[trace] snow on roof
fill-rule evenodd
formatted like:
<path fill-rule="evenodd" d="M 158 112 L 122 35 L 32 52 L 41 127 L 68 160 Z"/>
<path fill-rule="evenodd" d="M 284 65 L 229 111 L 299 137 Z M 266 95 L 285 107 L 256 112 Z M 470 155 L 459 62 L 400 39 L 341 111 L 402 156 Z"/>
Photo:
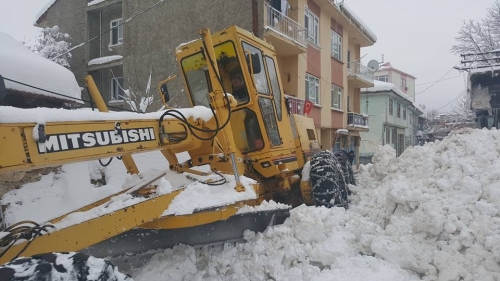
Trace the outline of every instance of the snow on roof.
<path fill-rule="evenodd" d="M 108 63 L 114 61 L 119 60 L 123 58 L 123 56 L 119 55 L 114 55 L 110 56 L 102 57 L 94 59 L 93 59 L 89 61 L 88 66 L 94 65 L 98 65 Z"/>
<path fill-rule="evenodd" d="M 0 73 L 3 77 L 60 94 L 68 96 L 67 98 L 51 93 L 7 80 L 5 80 L 5 85 L 7 89 L 15 90 L 60 99 L 73 100 L 77 99 L 80 103 L 81 91 L 73 73 L 64 67 L 41 56 L 34 53 L 10 36 L 0 31 L 0 69 Z"/>
<path fill-rule="evenodd" d="M 398 95 L 406 99 L 411 102 L 412 102 L 411 98 L 402 91 L 399 88 L 399 87 L 392 83 L 375 80 L 374 83 L 375 86 L 370 88 L 364 88 L 363 87 L 362 92 L 375 92 L 388 91 L 392 91 L 396 93 Z"/>
<path fill-rule="evenodd" d="M 387 91 L 387 92 L 391 91 L 405 99 L 411 103 L 416 109 L 422 113 L 425 113 L 424 109 L 423 109 L 418 105 L 407 95 L 402 91 L 399 88 L 399 87 L 392 83 L 384 82 L 376 80 L 374 82 L 375 86 L 370 88 L 364 88 L 360 90 L 363 92 L 374 93 Z"/>
<path fill-rule="evenodd" d="M 37 14 L 35 18 L 34 26 L 35 25 L 39 22 L 40 19 L 48 10 L 57 0 L 50 0 Z"/>
<path fill-rule="evenodd" d="M 377 41 L 377 37 L 373 31 L 368 27 L 368 25 L 363 22 L 360 17 L 355 14 L 344 2 L 340 2 L 342 3 L 338 3 L 338 5 L 339 7 L 344 9 L 355 21 L 357 21 L 361 28 L 372 41 L 375 42 Z"/>
<path fill-rule="evenodd" d="M 380 63 L 380 65 L 379 70 L 378 68 L 376 72 L 379 71 L 389 70 L 393 70 L 402 74 L 405 76 L 410 77 L 414 79 L 416 79 L 416 77 L 412 75 L 402 71 L 396 68 L 394 68 L 390 62 L 382 62 L 384 63 Z"/>
<path fill-rule="evenodd" d="M 106 0 L 94 0 L 90 2 L 89 1 L 88 6 L 90 6 L 95 5 L 105 1 Z"/>
<path fill-rule="evenodd" d="M 489 72 L 494 71 L 500 70 L 500 65 L 493 65 L 495 66 L 488 67 L 484 66 L 473 68 L 470 69 L 470 74 L 485 73 Z"/>

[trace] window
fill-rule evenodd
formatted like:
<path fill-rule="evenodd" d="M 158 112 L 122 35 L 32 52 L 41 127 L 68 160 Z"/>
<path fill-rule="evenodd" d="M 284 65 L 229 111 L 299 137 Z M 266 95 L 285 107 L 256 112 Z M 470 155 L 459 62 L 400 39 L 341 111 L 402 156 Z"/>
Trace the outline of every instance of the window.
<path fill-rule="evenodd" d="M 306 73 L 305 79 L 306 77 L 305 85 L 306 99 L 314 103 L 314 104 L 318 104 L 320 103 L 319 98 L 319 78 L 316 77 Z"/>
<path fill-rule="evenodd" d="M 381 76 L 377 76 L 376 75 L 375 80 L 385 82 L 389 82 L 388 75 L 383 75 Z"/>
<path fill-rule="evenodd" d="M 342 88 L 339 87 L 333 84 L 331 86 L 331 107 L 337 109 L 342 110 L 342 103 L 341 105 L 342 99 Z"/>
<path fill-rule="evenodd" d="M 331 30 L 331 56 L 339 60 L 343 59 L 342 58 L 342 38 L 338 33 L 333 30 Z"/>
<path fill-rule="evenodd" d="M 351 64 L 350 66 L 351 60 L 351 52 L 349 49 L 347 52 L 347 68 L 350 69 L 351 69 Z"/>
<path fill-rule="evenodd" d="M 406 113 L 407 115 L 406 111 L 406 107 L 403 107 L 403 119 L 406 120 L 407 119 L 406 116 L 407 118 Z"/>
<path fill-rule="evenodd" d="M 385 144 L 390 144 L 390 129 L 388 128 L 386 128 L 386 131 Z"/>
<path fill-rule="evenodd" d="M 269 74 L 269 79 L 271 83 L 271 87 L 274 99 L 274 101 L 276 109 L 276 113 L 279 121 L 283 120 L 282 119 L 281 97 L 281 91 L 279 85 L 278 78 L 274 61 L 271 57 L 266 56 L 265 58 Z"/>
<path fill-rule="evenodd" d="M 389 115 L 393 115 L 393 99 L 389 99 Z"/>
<path fill-rule="evenodd" d="M 256 89 L 260 94 L 270 95 L 266 73 L 264 70 L 263 65 L 262 53 L 261 50 L 243 41 L 242 45 L 245 51 L 249 52 L 251 53 L 253 58 L 253 56 L 257 55 L 259 64 L 262 68 L 260 72 L 258 73 L 254 73 L 253 76 Z"/>
<path fill-rule="evenodd" d="M 397 141 L 397 130 L 398 129 L 394 128 L 392 130 L 392 143 L 394 148 L 396 147 Z"/>
<path fill-rule="evenodd" d="M 401 88 L 402 90 L 406 90 L 407 88 L 407 83 L 406 78 L 401 78 Z"/>
<path fill-rule="evenodd" d="M 110 43 L 110 46 L 118 45 L 123 43 L 123 30 L 122 19 L 118 19 L 111 21 Z"/>
<path fill-rule="evenodd" d="M 401 107 L 400 103 L 397 103 L 397 117 L 400 118 L 401 116 Z"/>
<path fill-rule="evenodd" d="M 307 40 L 317 45 L 319 45 L 319 18 L 312 12 L 306 6 L 305 11 L 305 27 L 307 30 Z"/>
<path fill-rule="evenodd" d="M 110 96 L 112 100 L 122 100 L 124 99 L 123 94 L 123 77 L 115 77 L 111 79 L 111 94 Z"/>

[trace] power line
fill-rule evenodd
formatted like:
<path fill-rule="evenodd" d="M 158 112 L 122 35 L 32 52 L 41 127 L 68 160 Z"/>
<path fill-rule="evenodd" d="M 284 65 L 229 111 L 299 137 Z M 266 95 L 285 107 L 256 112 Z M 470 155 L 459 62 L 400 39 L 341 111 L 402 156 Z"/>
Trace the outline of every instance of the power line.
<path fill-rule="evenodd" d="M 446 77 L 452 70 L 454 70 L 453 66 L 447 73 L 437 80 L 432 84 L 428 87 L 421 91 L 415 94 L 415 96 L 424 92 L 435 85 L 436 84 L 441 81 L 442 81 L 442 79 Z"/>
<path fill-rule="evenodd" d="M 149 11 L 161 3 L 165 1 L 166 0 L 161 0 L 146 9 L 136 14 L 119 24 L 96 36 L 92 38 L 85 42 L 83 42 L 71 48 L 65 52 L 51 59 L 56 59 L 73 51 L 74 50 L 83 46 L 98 38 L 99 38 L 117 28 L 129 22 L 138 16 Z"/>
<path fill-rule="evenodd" d="M 438 111 L 454 102 L 455 101 L 466 93 L 467 89 L 465 89 L 461 94 L 449 102 L 443 106 L 437 109 L 436 111 Z"/>
<path fill-rule="evenodd" d="M 73 100 L 86 102 L 91 103 L 91 101 L 89 100 L 85 100 L 81 98 L 77 98 L 62 94 L 52 91 L 48 90 L 38 87 L 28 84 L 18 81 L 5 77 L 3 77 L 3 79 L 22 85 L 35 89 L 43 91 L 59 96 L 67 98 Z M 116 107 L 108 105 L 107 107 L 124 111 L 134 112 L 138 113 L 136 111 L 130 110 L 123 108 Z"/>
<path fill-rule="evenodd" d="M 452 77 L 451 77 L 444 79 L 431 81 L 423 83 L 413 85 L 413 87 L 423 85 L 430 84 L 436 82 L 444 81 L 457 78 L 461 77 L 461 75 L 456 76 Z"/>

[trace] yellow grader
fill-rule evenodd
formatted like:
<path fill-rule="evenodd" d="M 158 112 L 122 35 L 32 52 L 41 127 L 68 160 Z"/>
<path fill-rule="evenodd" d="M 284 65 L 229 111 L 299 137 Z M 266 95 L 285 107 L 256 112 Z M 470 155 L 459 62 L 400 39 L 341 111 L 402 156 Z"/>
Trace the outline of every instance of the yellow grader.
<path fill-rule="evenodd" d="M 282 223 L 289 215 L 289 208 L 266 209 L 261 211 L 257 208 L 262 202 L 271 200 L 293 207 L 302 204 L 321 204 L 323 195 L 346 198 L 345 192 L 339 195 L 338 187 L 332 187 L 341 176 L 346 190 L 347 183 L 352 183 L 352 171 L 346 161 L 311 162 L 311 175 L 308 168 L 311 157 L 331 158 L 333 154 L 327 151 L 321 152 L 313 120 L 304 116 L 291 114 L 283 91 L 275 53 L 272 46 L 242 29 L 233 26 L 212 35 L 206 28 L 200 32 L 202 38 L 177 47 L 176 54 L 182 78 L 192 106 L 212 113 L 208 119 L 188 113 L 183 109 L 168 108 L 160 112 L 144 114 L 130 113 L 119 116 L 109 111 L 90 75 L 85 80 L 91 97 L 99 111 L 87 119 L 71 118 L 73 112 L 79 110 L 68 110 L 66 121 L 46 119 L 46 123 L 40 124 L 35 120 L 19 123 L 3 123 L 0 119 L 0 174 L 112 157 L 121 156 L 128 173 L 140 175 L 141 182 L 112 196 L 124 193 L 143 199 L 137 203 L 80 223 L 59 228 L 53 226 L 71 214 L 90 210 L 109 203 L 111 196 L 50 221 L 44 226 L 29 227 L 21 222 L 4 230 L 7 234 L 0 240 L 1 252 L 0 263 L 6 263 L 19 256 L 27 256 L 55 252 L 79 252 L 98 257 L 118 256 L 173 246 L 180 243 L 194 245 L 220 242 L 240 238 L 245 229 L 261 232 L 270 225 Z M 158 150 L 168 160 L 169 166 L 163 169 L 198 176 L 207 175 L 194 168 L 208 165 L 212 173 L 234 176 L 234 192 L 244 192 L 250 188 L 255 192 L 255 197 L 225 205 L 195 210 L 191 215 L 163 215 L 165 211 L 174 199 L 183 192 L 183 188 L 164 194 L 157 193 L 153 183 L 166 174 L 145 175 L 138 170 L 132 154 Z M 168 79 L 158 84 L 158 90 L 165 104 L 169 102 Z M 180 162 L 175 154 L 186 152 L 191 156 L 188 161 Z M 254 212 L 237 213 L 244 206 L 256 207 Z M 248 178 L 252 179 L 251 184 L 242 183 Z M 318 187 L 316 197 L 312 187 Z M 148 239 L 140 239 L 146 232 Z M 346 173 L 336 173 L 340 169 Z"/>

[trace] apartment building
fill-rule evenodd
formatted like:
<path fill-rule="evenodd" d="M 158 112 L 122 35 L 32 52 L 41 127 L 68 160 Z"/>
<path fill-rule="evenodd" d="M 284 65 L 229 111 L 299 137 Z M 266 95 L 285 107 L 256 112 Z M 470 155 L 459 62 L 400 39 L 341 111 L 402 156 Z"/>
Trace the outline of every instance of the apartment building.
<path fill-rule="evenodd" d="M 361 96 L 361 112 L 370 118 L 370 131 L 361 133 L 360 158 L 361 163 L 370 163 L 372 157 L 380 145 L 389 145 L 395 149 L 398 157 L 407 147 L 419 144 L 418 141 L 419 116 L 423 114 L 423 110 L 416 105 L 409 96 L 404 93 L 397 85 L 387 82 L 375 81 L 375 86 L 367 89 L 362 89 Z"/>
<path fill-rule="evenodd" d="M 413 101 L 415 101 L 415 83 L 416 77 L 413 76 L 398 69 L 394 68 L 390 62 L 381 62 L 379 69 L 375 73 L 375 80 L 385 82 L 391 83 L 395 85 Z"/>
<path fill-rule="evenodd" d="M 197 0 L 167 1 L 157 4 L 156 0 L 133 1 L 129 0 L 54 0 L 35 22 L 41 27 L 59 25 L 61 31 L 71 34 L 74 45 L 96 38 L 74 52 L 71 67 L 80 82 L 87 73 L 93 76 L 106 101 L 114 105 L 123 103 L 120 97 L 122 89 L 131 89 L 135 92 L 145 90 L 150 73 L 153 85 L 169 76 L 177 73 L 174 51 L 179 44 L 199 38 L 198 30 L 208 26 L 213 32 L 235 24 L 272 44 L 277 53 L 283 88 L 290 101 L 291 112 L 304 114 L 305 100 L 310 101 L 313 106 L 305 112 L 314 119 L 323 149 L 351 149 L 358 152 L 361 133 L 369 130 L 366 118 L 360 114 L 360 89 L 374 86 L 374 73 L 360 62 L 361 48 L 373 45 L 376 41 L 376 36 L 342 1 L 326 0 L 237 0 L 229 1 L 215 0 L 209 1 Z M 183 94 L 181 81 L 176 81 L 171 87 L 173 102 L 181 106 L 187 106 L 187 99 Z"/>

